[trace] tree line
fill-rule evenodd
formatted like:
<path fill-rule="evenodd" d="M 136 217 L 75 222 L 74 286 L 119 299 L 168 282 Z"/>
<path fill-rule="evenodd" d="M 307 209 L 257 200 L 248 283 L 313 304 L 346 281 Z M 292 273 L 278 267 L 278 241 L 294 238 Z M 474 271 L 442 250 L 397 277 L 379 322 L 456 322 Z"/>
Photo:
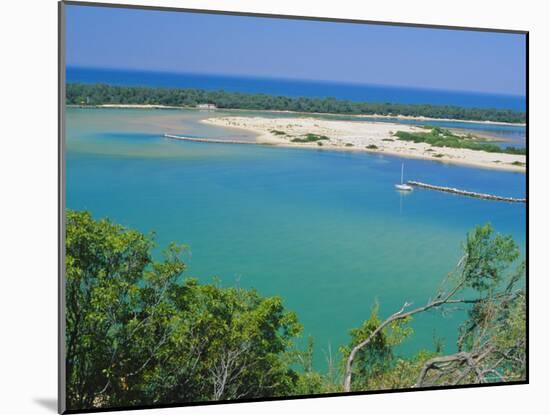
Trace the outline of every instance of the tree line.
<path fill-rule="evenodd" d="M 358 115 L 407 116 L 437 118 L 446 118 L 462 120 L 526 123 L 526 113 L 507 109 L 467 108 L 448 105 L 411 104 L 358 102 L 333 98 L 288 97 L 263 94 L 230 92 L 221 90 L 217 91 L 198 89 L 161 88 L 145 87 L 117 86 L 102 84 L 86 84 L 68 83 L 66 89 L 66 104 L 71 105 L 134 104 L 194 107 L 200 104 L 213 104 L 220 108 L 230 109 L 269 110 Z"/>
<path fill-rule="evenodd" d="M 184 278 L 186 247 L 173 243 L 165 250 L 163 259 L 155 260 L 151 253 L 155 245 L 154 238 L 104 219 L 96 220 L 87 212 L 68 210 L 66 225 L 66 352 L 67 406 L 69 410 L 220 400 L 231 400 L 358 391 L 514 381 L 524 380 L 526 375 L 525 269 L 517 246 L 509 236 L 495 235 L 490 225 L 477 227 L 467 235 L 461 259 L 425 304 L 413 309 L 406 301 L 398 311 L 383 319 L 376 304 L 364 323 L 350 332 L 350 343 L 340 348 L 341 361 L 335 361 L 329 352 L 327 372 L 316 371 L 313 366 L 314 341 L 310 338 L 304 351 L 294 344 L 302 329 L 296 314 L 285 309 L 281 297 L 262 297 L 254 290 L 222 286 L 217 282 L 203 285 L 193 278 Z M 440 343 L 407 359 L 397 355 L 394 348 L 413 333 L 410 323 L 414 316 L 426 312 L 450 313 L 459 308 L 467 309 L 467 317 L 458 330 L 455 354 L 444 354 Z"/>

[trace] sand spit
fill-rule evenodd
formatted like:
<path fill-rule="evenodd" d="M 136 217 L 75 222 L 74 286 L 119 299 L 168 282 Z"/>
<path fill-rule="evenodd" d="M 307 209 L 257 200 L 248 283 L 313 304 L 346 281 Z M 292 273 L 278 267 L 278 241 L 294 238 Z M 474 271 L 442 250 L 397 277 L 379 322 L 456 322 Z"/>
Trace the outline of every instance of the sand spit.
<path fill-rule="evenodd" d="M 525 172 L 526 156 L 501 153 L 492 153 L 467 149 L 435 147 L 425 143 L 416 143 L 398 140 L 393 134 L 397 131 L 418 132 L 427 130 L 417 126 L 384 122 L 323 120 L 316 118 L 276 118 L 227 116 L 207 118 L 201 122 L 228 128 L 244 129 L 255 133 L 257 143 L 301 148 L 355 151 L 363 151 L 466 165 L 478 167 L 521 172 Z M 302 139 L 309 134 L 328 137 L 328 139 L 315 142 L 300 143 L 291 141 L 297 139 Z"/>

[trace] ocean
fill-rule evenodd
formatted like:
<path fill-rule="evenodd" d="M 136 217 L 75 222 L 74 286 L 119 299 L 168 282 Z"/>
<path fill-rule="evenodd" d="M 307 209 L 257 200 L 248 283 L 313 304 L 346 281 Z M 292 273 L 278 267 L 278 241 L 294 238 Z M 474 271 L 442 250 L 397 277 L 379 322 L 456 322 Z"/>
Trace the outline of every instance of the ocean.
<path fill-rule="evenodd" d="M 232 137 L 241 133 L 199 123 L 206 113 L 194 110 L 143 110 L 67 108 L 66 207 L 72 209 L 89 210 L 96 219 L 104 217 L 144 232 L 156 231 L 159 250 L 172 241 L 189 245 L 186 276 L 194 276 L 207 283 L 217 276 L 223 285 L 254 288 L 265 296 L 280 295 L 288 309 L 295 311 L 304 327 L 300 346 L 310 334 L 315 340 L 315 367 L 326 370 L 325 353 L 349 342 L 349 331 L 369 317 L 371 307 L 378 302 L 381 316 L 386 316 L 398 310 L 406 300 L 420 306 L 433 295 L 439 283 L 453 268 L 461 254 L 461 243 L 474 226 L 490 222 L 497 232 L 512 235 L 525 253 L 526 205 L 467 198 L 455 195 L 418 189 L 406 195 L 395 191 L 394 184 L 400 180 L 401 163 L 405 162 L 405 178 L 507 196 L 526 197 L 526 174 L 462 167 L 436 162 L 354 152 L 343 152 L 257 146 L 182 142 L 166 139 L 162 135 L 166 130 L 205 137 Z M 442 338 L 447 351 L 454 351 L 457 327 L 464 315 L 459 311 L 447 317 L 431 312 L 413 319 L 414 333 L 397 351 L 407 357 L 422 349 L 433 349 L 436 339 Z"/>
<path fill-rule="evenodd" d="M 112 85 L 187 88 L 250 93 L 258 93 L 296 97 L 329 97 L 360 102 L 369 102 L 413 104 L 451 105 L 463 107 L 508 109 L 519 111 L 526 111 L 526 100 L 524 96 L 467 92 L 375 85 L 365 85 L 344 83 L 264 78 L 195 74 L 155 72 L 74 67 L 68 67 L 66 71 L 67 82 L 76 83 L 103 83 Z"/>

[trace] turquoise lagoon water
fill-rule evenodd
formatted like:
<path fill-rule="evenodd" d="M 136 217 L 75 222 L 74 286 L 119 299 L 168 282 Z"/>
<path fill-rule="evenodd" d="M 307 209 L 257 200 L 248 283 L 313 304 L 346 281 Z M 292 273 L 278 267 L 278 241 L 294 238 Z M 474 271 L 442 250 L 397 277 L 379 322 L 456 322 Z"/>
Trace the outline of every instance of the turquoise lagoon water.
<path fill-rule="evenodd" d="M 378 300 L 382 315 L 393 313 L 406 301 L 419 305 L 433 294 L 442 278 L 452 269 L 460 255 L 460 245 L 467 232 L 476 225 L 491 222 L 498 232 L 510 234 L 525 248 L 526 205 L 485 201 L 418 189 L 407 195 L 396 192 L 393 186 L 399 179 L 401 164 L 405 160 L 406 178 L 508 196 L 525 197 L 525 175 L 454 166 L 434 162 L 350 152 L 182 142 L 166 139 L 161 135 L 166 131 L 204 136 L 252 138 L 249 133 L 198 124 L 204 113 L 190 111 L 67 109 L 67 208 L 90 210 L 96 218 L 105 217 L 145 232 L 156 231 L 159 246 L 164 247 L 171 241 L 189 244 L 187 276 L 195 276 L 206 282 L 217 276 L 225 286 L 255 287 L 262 295 L 280 295 L 289 309 L 296 311 L 304 327 L 302 342 L 308 334 L 314 337 L 317 351 L 314 364 L 321 369 L 325 368 L 323 352 L 347 343 L 349 330 L 368 318 L 371 306 Z M 412 323 L 416 333 L 399 349 L 402 354 L 410 354 L 422 348 L 433 348 L 433 337 L 443 337 L 447 350 L 453 350 L 457 325 L 463 315 L 459 311 L 452 316 L 428 314 L 419 317 Z"/>

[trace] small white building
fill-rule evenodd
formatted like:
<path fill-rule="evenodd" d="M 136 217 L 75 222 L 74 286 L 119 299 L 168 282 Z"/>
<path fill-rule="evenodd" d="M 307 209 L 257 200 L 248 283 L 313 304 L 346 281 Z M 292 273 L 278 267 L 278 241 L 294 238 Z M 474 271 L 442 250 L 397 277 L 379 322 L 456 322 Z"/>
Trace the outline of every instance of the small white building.
<path fill-rule="evenodd" d="M 215 104 L 203 103 L 202 104 L 198 104 L 197 107 L 198 109 L 213 110 L 217 109 L 216 105 Z"/>

